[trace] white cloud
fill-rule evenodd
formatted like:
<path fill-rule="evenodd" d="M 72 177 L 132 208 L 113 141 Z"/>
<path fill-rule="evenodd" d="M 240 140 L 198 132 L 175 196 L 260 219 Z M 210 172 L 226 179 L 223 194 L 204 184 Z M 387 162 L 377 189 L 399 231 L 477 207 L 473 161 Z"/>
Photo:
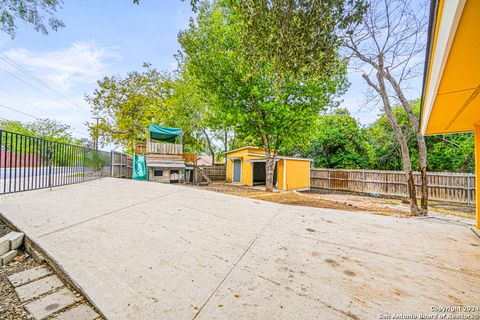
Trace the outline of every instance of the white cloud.
<path fill-rule="evenodd" d="M 35 52 L 25 49 L 11 49 L 2 53 L 35 75 L 48 82 L 56 88 L 62 91 L 67 91 L 75 85 L 93 83 L 107 74 L 111 62 L 120 60 L 119 56 L 112 49 L 98 48 L 94 42 L 77 42 L 66 48 L 61 48 L 56 50 L 40 52 Z"/>

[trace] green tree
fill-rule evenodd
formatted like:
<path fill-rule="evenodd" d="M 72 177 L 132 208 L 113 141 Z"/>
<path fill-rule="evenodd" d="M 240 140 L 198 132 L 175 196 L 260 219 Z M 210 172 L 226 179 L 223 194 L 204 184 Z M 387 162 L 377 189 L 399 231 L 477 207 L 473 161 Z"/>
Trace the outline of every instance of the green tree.
<path fill-rule="evenodd" d="M 330 113 L 319 117 L 318 128 L 314 136 L 310 147 L 307 151 L 305 155 L 314 159 L 314 167 L 355 169 L 362 168 L 368 168 L 370 164 L 369 153 L 369 148 L 363 136 L 362 131 L 355 118 L 352 117 L 346 109 L 337 109 Z"/>
<path fill-rule="evenodd" d="M 83 140 L 75 138 L 70 131 L 71 131 L 71 127 L 68 125 L 52 119 L 44 118 L 39 118 L 32 122 L 26 122 L 6 120 L 0 121 L 0 129 L 13 132 L 36 137 L 48 140 L 70 144 L 84 144 Z"/>
<path fill-rule="evenodd" d="M 158 124 L 171 127 L 181 128 L 184 134 L 182 141 L 184 145 L 184 150 L 192 152 L 215 151 L 211 145 L 213 137 L 212 130 L 210 130 L 205 99 L 199 92 L 195 85 L 184 78 L 180 78 L 153 68 L 149 64 L 145 64 L 143 72 L 135 71 L 129 73 L 123 78 L 113 76 L 105 78 L 98 82 L 98 87 L 93 94 L 86 96 L 86 101 L 90 103 L 93 115 L 99 118 L 99 123 L 88 123 L 93 139 L 99 137 L 103 144 L 111 143 L 132 151 L 135 144 L 146 141 L 149 124 Z"/>
<path fill-rule="evenodd" d="M 0 30 L 8 34 L 12 39 L 15 38 L 18 19 L 32 25 L 36 31 L 40 32 L 46 35 L 49 33 L 50 29 L 56 31 L 65 26 L 63 22 L 54 16 L 55 12 L 60 9 L 63 2 L 62 0 L 0 0 Z"/>
<path fill-rule="evenodd" d="M 457 134 L 430 136 L 426 137 L 427 151 L 428 157 L 427 166 L 430 171 L 441 172 L 462 172 L 473 173 L 475 165 L 474 152 L 474 137 L 472 133 L 461 133 Z"/>
<path fill-rule="evenodd" d="M 166 100 L 173 90 L 174 82 L 170 75 L 153 69 L 149 64 L 145 64 L 142 72 L 134 71 L 129 73 L 123 78 L 114 76 L 105 78 L 97 82 L 99 87 L 90 95 L 86 95 L 85 99 L 92 106 L 92 114 L 100 119 L 99 124 L 87 123 L 93 138 L 100 138 L 102 143 L 111 143 L 131 150 L 135 144 L 146 139 L 149 124 L 160 124 L 166 117 L 168 111 Z"/>
<path fill-rule="evenodd" d="M 167 98 L 167 103 L 169 111 L 164 123 L 169 126 L 177 126 L 188 132 L 189 141 L 188 145 L 190 146 L 192 151 L 195 151 L 209 154 L 212 158 L 213 164 L 219 151 L 215 143 L 219 136 L 219 132 L 226 128 L 221 125 L 225 122 L 215 117 L 210 106 L 212 99 L 208 99 L 205 92 L 202 92 L 195 82 L 194 78 L 189 77 L 187 73 L 184 73 L 183 77 L 176 80 L 174 86 L 173 94 Z"/>
<path fill-rule="evenodd" d="M 335 70 L 329 70 L 328 74 L 294 75 L 284 73 L 280 76 L 275 67 L 275 62 L 266 52 L 262 59 L 251 59 L 245 52 L 245 47 L 242 41 L 242 27 L 234 12 L 222 1 L 216 1 L 212 4 L 206 2 L 199 6 L 196 21 L 192 21 L 188 29 L 180 33 L 179 40 L 183 50 L 178 54 L 179 65 L 197 79 L 200 88 L 213 101 L 210 105 L 212 111 L 219 119 L 227 115 L 238 137 L 243 140 L 250 140 L 255 144 L 266 149 L 267 191 L 273 188 L 273 173 L 277 152 L 290 149 L 294 145 L 301 145 L 308 141 L 320 111 L 333 104 L 333 98 L 345 88 L 345 64 L 340 62 Z"/>
<path fill-rule="evenodd" d="M 349 32 L 361 19 L 367 8 L 366 1 L 362 0 L 331 0 L 327 1 L 309 0 L 226 0 L 221 2 L 229 9 L 230 14 L 234 15 L 241 36 L 244 52 L 247 56 L 249 61 L 257 61 L 261 64 L 267 62 L 272 64 L 277 76 L 291 75 L 300 76 L 307 76 L 331 73 L 337 73 L 338 69 L 342 67 L 342 62 L 338 57 L 338 47 L 342 40 L 341 35 Z M 205 1 L 197 0 L 190 0 L 193 10 L 200 9 Z"/>
<path fill-rule="evenodd" d="M 435 172 L 473 172 L 474 166 L 474 139 L 472 133 L 462 133 L 460 134 L 428 136 L 425 139 L 427 150 L 427 165 L 428 171 Z M 372 169 L 393 170 L 402 170 L 401 151 L 392 129 L 385 115 L 383 115 L 366 129 L 364 134 L 372 151 L 374 160 L 372 163 Z M 393 108 L 393 112 L 406 138 L 412 161 L 412 168 L 418 171 L 420 168 L 418 160 L 419 156 L 417 133 L 417 128 L 411 125 L 407 114 L 402 107 L 398 106 Z M 411 102 L 413 112 L 418 116 L 420 109 L 419 100 Z"/>

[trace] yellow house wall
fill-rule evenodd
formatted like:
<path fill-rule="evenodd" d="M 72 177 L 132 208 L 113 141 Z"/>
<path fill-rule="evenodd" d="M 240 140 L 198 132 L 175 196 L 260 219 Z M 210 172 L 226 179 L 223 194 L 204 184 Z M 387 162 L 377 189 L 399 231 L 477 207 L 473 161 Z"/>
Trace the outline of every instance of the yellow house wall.
<path fill-rule="evenodd" d="M 286 160 L 280 159 L 277 163 L 277 181 L 278 183 L 277 188 L 283 190 L 284 188 L 284 161 Z"/>
<path fill-rule="evenodd" d="M 292 159 L 279 159 L 277 163 L 277 173 L 278 189 L 285 190 L 305 189 L 310 188 L 310 161 L 306 160 Z M 264 159 L 264 152 L 262 149 L 254 148 L 248 148 L 236 151 L 227 154 L 227 159 L 226 182 L 233 182 L 233 159 L 239 159 L 241 162 L 241 184 L 249 186 L 253 186 L 253 163 L 247 161 L 257 159 Z M 284 174 L 284 165 L 286 161 L 286 174 Z M 286 178 L 285 183 L 284 185 L 284 177 Z M 254 155 L 259 153 L 259 156 Z"/>
<path fill-rule="evenodd" d="M 476 190 L 480 190 L 480 125 L 475 125 L 474 128 L 475 153 L 475 184 Z M 480 229 L 480 192 L 476 192 L 476 225 L 477 229 Z"/>
<path fill-rule="evenodd" d="M 310 161 L 306 160 L 298 160 L 286 159 L 286 190 L 305 189 L 310 188 Z M 283 186 L 279 184 L 279 189 Z"/>
<path fill-rule="evenodd" d="M 254 148 L 248 148 L 240 150 L 227 154 L 227 171 L 226 182 L 233 182 L 233 158 L 240 158 L 241 162 L 241 184 L 249 186 L 253 186 L 253 178 L 252 174 L 253 166 L 251 162 L 248 162 L 248 160 L 259 159 L 263 158 L 264 152 L 262 149 Z M 249 154 L 250 153 L 262 154 L 262 156 L 257 156 Z"/>

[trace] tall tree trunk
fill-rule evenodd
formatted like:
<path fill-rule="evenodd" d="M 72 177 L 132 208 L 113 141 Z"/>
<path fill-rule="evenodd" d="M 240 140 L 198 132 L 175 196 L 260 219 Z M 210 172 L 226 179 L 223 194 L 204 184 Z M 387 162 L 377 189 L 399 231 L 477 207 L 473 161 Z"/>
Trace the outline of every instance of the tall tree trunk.
<path fill-rule="evenodd" d="M 417 134 L 417 138 L 419 150 L 419 155 L 421 178 L 421 206 L 422 214 L 425 215 L 428 213 L 428 187 L 427 164 L 427 150 L 424 137 L 419 131 Z"/>
<path fill-rule="evenodd" d="M 407 184 L 407 190 L 410 202 L 410 210 L 412 215 L 416 216 L 421 215 L 421 211 L 418 207 L 416 193 L 416 189 L 414 181 L 413 172 L 411 166 L 411 161 L 407 142 L 405 137 L 393 113 L 386 88 L 384 82 L 383 76 L 381 71 L 377 72 L 377 77 L 379 84 L 380 93 L 384 107 L 385 113 L 394 131 L 396 139 L 400 146 L 402 156 L 402 160 L 403 168 L 406 178 Z"/>
<path fill-rule="evenodd" d="M 421 211 L 417 204 L 416 191 L 410 157 L 409 151 L 406 139 L 393 113 L 385 83 L 385 78 L 383 66 L 383 56 L 379 56 L 380 68 L 377 69 L 376 78 L 377 76 L 378 85 L 372 82 L 368 75 L 364 74 L 363 77 L 370 86 L 375 89 L 380 96 L 383 104 L 385 113 L 394 132 L 396 139 L 400 146 L 402 157 L 403 170 L 406 177 L 407 187 L 407 191 L 410 203 L 410 207 L 411 215 L 418 216 L 416 215 L 421 215 Z"/>
<path fill-rule="evenodd" d="M 397 122 L 393 113 L 390 105 L 384 101 L 384 107 L 385 113 L 394 131 L 396 139 L 400 146 L 401 151 L 402 159 L 403 170 L 405 174 L 407 183 L 407 190 L 410 201 L 410 209 L 412 215 L 420 215 L 420 210 L 418 207 L 416 195 L 416 191 L 410 157 L 407 142 L 405 137 L 400 127 Z M 385 100 L 383 96 L 382 95 L 382 100 Z"/>
<path fill-rule="evenodd" d="M 265 162 L 266 180 L 266 192 L 271 192 L 273 191 L 274 181 L 274 172 L 276 161 L 277 151 L 275 150 L 272 155 L 270 148 L 269 140 L 267 136 L 263 134 L 262 135 L 262 139 L 264 143 L 265 152 L 266 164 Z"/>
<path fill-rule="evenodd" d="M 272 192 L 273 190 L 274 175 L 275 161 L 275 155 L 271 155 L 270 150 L 265 149 L 266 155 L 266 191 L 268 192 Z"/>
<path fill-rule="evenodd" d="M 228 151 L 228 131 L 225 127 L 224 134 L 224 149 L 225 155 Z"/>
<path fill-rule="evenodd" d="M 394 89 L 396 94 L 409 118 L 410 124 L 417 129 L 417 140 L 419 151 L 419 160 L 421 176 L 421 208 L 422 214 L 426 215 L 428 212 L 428 188 L 427 165 L 427 149 L 424 136 L 420 133 L 419 128 L 419 120 L 413 111 L 410 104 L 406 98 L 399 84 L 387 68 L 385 71 L 385 78 L 387 79 Z"/>
<path fill-rule="evenodd" d="M 215 164 L 215 152 L 212 145 L 210 138 L 207 133 L 205 129 L 203 129 L 203 132 L 206 138 L 208 149 L 209 149 L 212 160 L 212 165 Z"/>

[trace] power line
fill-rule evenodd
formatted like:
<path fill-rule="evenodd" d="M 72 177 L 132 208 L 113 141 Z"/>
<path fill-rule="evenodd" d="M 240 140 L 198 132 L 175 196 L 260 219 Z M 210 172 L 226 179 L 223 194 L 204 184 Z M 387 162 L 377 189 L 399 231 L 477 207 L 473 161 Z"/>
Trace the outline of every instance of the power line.
<path fill-rule="evenodd" d="M 83 108 L 69 101 L 66 97 L 49 85 L 13 61 L 11 62 L 5 59 L 3 54 L 0 53 L 0 57 L 5 61 L 28 77 L 41 85 L 45 88 L 48 89 L 59 97 L 54 97 L 42 90 L 21 78 L 10 72 L 4 68 L 0 67 L 1 71 L 2 70 L 11 76 L 33 88 L 43 94 L 47 95 L 52 98 L 64 105 L 77 112 Z"/>
<path fill-rule="evenodd" d="M 20 71 L 28 77 L 40 84 L 44 87 L 50 90 L 58 96 L 60 97 L 72 105 L 80 109 L 82 109 L 83 108 L 73 102 L 69 102 L 67 98 L 61 93 L 38 77 L 20 65 L 10 58 L 4 54 L 0 53 L 0 58 L 1 58 L 6 62 Z"/>
<path fill-rule="evenodd" d="M 29 105 L 35 108 L 39 108 L 40 107 L 36 106 L 29 102 L 1 88 L 0 87 L 0 91 L 2 91 L 7 94 Z M 11 107 L 3 106 L 13 111 L 20 112 L 24 114 L 26 113 L 22 111 L 18 111 L 18 110 Z M 69 129 L 72 131 L 86 136 L 85 134 L 77 131 L 73 129 Z M 54 118 L 56 117 L 52 114 L 43 110 L 43 112 L 45 112 L 52 117 Z M 35 117 L 36 120 L 38 118 L 32 115 L 30 116 Z M 5 120 L 8 120 L 6 119 L 2 118 Z"/>
<path fill-rule="evenodd" d="M 40 118 L 41 117 L 37 117 L 31 114 L 17 109 L 12 107 L 6 106 L 2 104 L 0 104 L 0 107 L 2 107 L 10 110 L 24 115 L 32 118 L 35 119 L 35 120 Z M 69 130 L 73 132 L 77 133 L 86 137 L 90 137 L 87 134 L 80 132 L 71 128 Z"/>
<path fill-rule="evenodd" d="M 42 90 L 34 86 L 28 82 L 24 80 L 19 77 L 16 76 L 16 75 L 1 67 L 0 66 L 0 70 L 1 70 L 13 77 L 29 86 L 38 91 L 42 93 L 45 93 Z"/>
<path fill-rule="evenodd" d="M 64 100 L 63 102 L 57 98 L 53 97 L 47 93 L 35 86 L 5 69 L 1 67 L 0 68 L 2 70 L 11 76 L 31 87 L 43 94 L 46 94 L 52 98 L 53 98 L 62 104 L 68 107 L 67 103 L 70 104 L 70 108 L 78 112 L 81 107 L 71 102 L 63 95 L 48 84 L 36 76 L 8 57 L 4 54 L 0 53 L 0 58 L 12 66 L 31 79 L 45 88 L 48 89 Z M 33 115 L 14 108 L 3 105 L 0 106 L 36 119 L 39 118 Z M 38 108 L 29 102 L 15 95 L 4 90 L 2 91 L 10 95 L 31 106 Z M 72 131 L 87 137 L 89 136 L 81 132 L 77 131 L 73 129 L 69 129 Z M 78 108 L 72 108 L 71 106 L 75 106 Z M 49 114 L 53 117 L 55 116 Z"/>
<path fill-rule="evenodd" d="M 66 101 L 62 101 L 55 97 L 53 97 L 47 93 L 35 86 L 21 78 L 10 72 L 4 68 L 0 67 L 0 71 L 1 70 L 20 81 L 31 87 L 36 90 L 45 95 L 47 95 L 51 98 L 52 98 L 61 104 L 66 106 L 69 107 L 69 106 L 65 104 L 70 102 Z M 70 107 L 70 109 L 74 110 L 75 111 L 79 111 L 78 109 Z"/>
<path fill-rule="evenodd" d="M 33 115 L 11 107 L 0 104 L 0 107 L 2 107 L 18 113 L 25 115 L 29 117 L 31 117 L 35 119 L 37 119 L 37 117 Z"/>
<path fill-rule="evenodd" d="M 1 91 L 17 99 L 22 102 L 27 104 L 35 108 L 39 108 L 40 107 L 36 106 L 33 104 L 20 97 L 17 96 L 1 88 L 0 87 L 0 91 Z M 50 116 L 55 117 L 54 115 L 44 110 L 43 111 L 45 112 L 50 115 Z M 43 109 L 45 108 L 40 108 Z"/>
<path fill-rule="evenodd" d="M 47 84 L 39 78 L 37 77 L 29 71 L 24 68 L 18 64 L 14 61 L 4 54 L 0 53 L 0 58 L 7 62 L 8 63 L 13 66 L 26 75 L 31 78 L 45 87 L 48 87 L 48 84 Z"/>

